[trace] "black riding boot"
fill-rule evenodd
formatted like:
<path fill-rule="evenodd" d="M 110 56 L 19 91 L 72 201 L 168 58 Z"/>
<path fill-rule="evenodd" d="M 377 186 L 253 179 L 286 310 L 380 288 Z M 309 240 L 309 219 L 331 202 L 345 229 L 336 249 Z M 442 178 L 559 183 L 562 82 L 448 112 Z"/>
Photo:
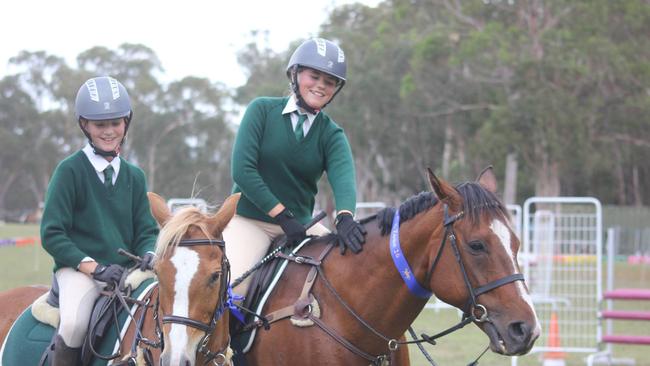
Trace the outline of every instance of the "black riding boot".
<path fill-rule="evenodd" d="M 57 334 L 55 340 L 53 357 L 52 358 L 51 366 L 77 366 L 80 362 L 80 358 L 81 348 L 71 348 L 66 345 L 62 337 Z"/>

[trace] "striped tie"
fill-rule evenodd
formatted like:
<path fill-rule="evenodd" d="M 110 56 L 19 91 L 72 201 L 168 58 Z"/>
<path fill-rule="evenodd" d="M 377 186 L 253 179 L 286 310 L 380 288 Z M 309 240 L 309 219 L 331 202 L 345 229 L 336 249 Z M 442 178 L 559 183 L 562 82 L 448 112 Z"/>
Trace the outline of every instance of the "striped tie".
<path fill-rule="evenodd" d="M 112 165 L 108 165 L 108 167 L 103 171 L 104 173 L 104 184 L 107 189 L 108 189 L 112 188 L 113 184 L 112 179 L 114 171 L 114 169 Z"/>
<path fill-rule="evenodd" d="M 307 115 L 305 114 L 299 114 L 298 112 L 298 122 L 294 131 L 297 140 L 300 141 L 304 136 L 303 125 L 306 119 L 307 119 Z"/>

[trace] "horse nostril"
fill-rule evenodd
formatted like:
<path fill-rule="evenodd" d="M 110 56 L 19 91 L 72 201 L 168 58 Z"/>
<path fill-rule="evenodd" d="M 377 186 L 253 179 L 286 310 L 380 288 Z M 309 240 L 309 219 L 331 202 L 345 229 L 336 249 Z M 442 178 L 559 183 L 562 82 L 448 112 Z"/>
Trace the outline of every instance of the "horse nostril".
<path fill-rule="evenodd" d="M 521 342 L 526 343 L 530 337 L 531 333 L 530 331 L 530 327 L 527 326 L 525 322 L 520 321 L 516 322 L 509 323 L 508 330 L 509 336 L 514 340 Z"/>

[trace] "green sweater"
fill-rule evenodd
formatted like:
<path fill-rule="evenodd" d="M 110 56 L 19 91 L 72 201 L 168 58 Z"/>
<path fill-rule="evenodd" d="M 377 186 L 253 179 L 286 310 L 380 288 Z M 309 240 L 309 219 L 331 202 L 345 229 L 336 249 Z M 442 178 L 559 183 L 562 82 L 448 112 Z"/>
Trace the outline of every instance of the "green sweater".
<path fill-rule="evenodd" d="M 116 253 L 119 247 L 140 256 L 149 251 L 153 251 L 158 233 L 158 227 L 150 212 L 145 177 L 142 170 L 122 159 L 116 184 L 111 189 L 107 189 L 97 175 L 95 170 L 83 151 L 79 151 L 59 163 L 49 183 L 41 225 L 41 238 L 44 249 L 51 254 L 55 262 L 54 271 L 64 267 L 76 268 L 84 257 L 90 257 L 102 264 L 114 263 L 124 265 L 132 264 L 129 259 Z"/>
<path fill-rule="evenodd" d="M 318 114 L 307 135 L 299 142 L 293 132 L 290 115 L 281 115 L 289 97 L 281 98 L 264 97 L 253 100 L 246 110 L 235 141 L 232 157 L 232 175 L 234 182 L 233 192 L 243 192 L 236 211 L 239 215 L 267 222 L 274 222 L 267 213 L 280 202 L 291 211 L 300 222 L 307 223 L 312 216 L 316 195 L 318 191 L 317 182 L 325 171 L 333 191 L 337 210 L 349 210 L 354 213 L 356 201 L 355 173 L 351 150 L 343 129 L 322 112 Z"/>

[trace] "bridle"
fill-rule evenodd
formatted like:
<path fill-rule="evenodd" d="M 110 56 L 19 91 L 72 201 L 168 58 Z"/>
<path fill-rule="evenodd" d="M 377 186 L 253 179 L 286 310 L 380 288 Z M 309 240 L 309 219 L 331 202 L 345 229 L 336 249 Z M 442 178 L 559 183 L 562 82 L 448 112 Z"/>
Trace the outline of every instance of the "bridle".
<path fill-rule="evenodd" d="M 213 352 L 207 348 L 211 336 L 216 327 L 217 323 L 226 310 L 229 296 L 228 289 L 230 277 L 230 267 L 229 262 L 225 254 L 225 242 L 222 240 L 206 238 L 207 239 L 188 239 L 182 240 L 178 243 L 177 247 L 189 247 L 205 245 L 216 245 L 222 250 L 223 254 L 221 264 L 221 285 L 219 297 L 219 301 L 216 306 L 209 324 L 187 317 L 172 315 L 162 315 L 162 323 L 178 324 L 198 329 L 204 332 L 204 335 L 197 347 L 197 352 L 203 355 L 205 359 L 205 365 L 211 361 L 213 365 L 220 366 L 226 365 L 229 360 L 227 353 L 230 341 L 230 336 L 227 341 L 217 352 Z M 162 334 L 162 330 L 159 329 L 161 341 L 163 339 Z M 158 310 L 158 300 L 156 306 L 156 314 Z M 158 321 L 155 326 L 159 328 Z"/>
<path fill-rule="evenodd" d="M 432 275 L 440 258 L 448 237 L 454 253 L 456 261 L 461 271 L 465 285 L 469 293 L 469 298 L 464 310 L 464 316 L 479 323 L 484 322 L 490 322 L 487 310 L 485 306 L 477 302 L 477 297 L 480 295 L 512 282 L 519 281 L 524 281 L 524 276 L 520 273 L 514 273 L 475 288 L 471 284 L 465 266 L 462 260 L 457 242 L 457 238 L 453 226 L 454 223 L 464 216 L 464 210 L 452 216 L 449 216 L 447 203 L 444 206 L 444 218 L 443 223 L 445 231 L 435 259 L 426 275 L 426 283 L 429 283 Z M 476 316 L 477 309 L 482 315 Z"/>

